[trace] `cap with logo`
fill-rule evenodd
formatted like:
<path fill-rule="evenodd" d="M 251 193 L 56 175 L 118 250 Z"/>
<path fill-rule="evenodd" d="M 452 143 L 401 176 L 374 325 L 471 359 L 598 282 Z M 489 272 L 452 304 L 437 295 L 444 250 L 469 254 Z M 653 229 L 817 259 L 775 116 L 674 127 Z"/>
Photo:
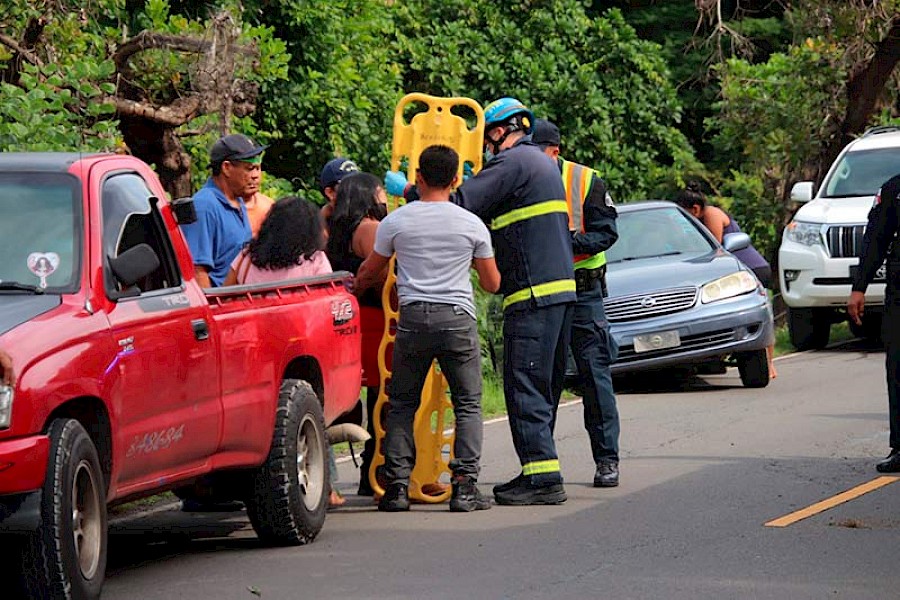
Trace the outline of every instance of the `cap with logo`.
<path fill-rule="evenodd" d="M 356 172 L 360 170 L 356 163 L 349 159 L 344 157 L 337 157 L 327 162 L 323 168 L 320 175 L 320 185 L 323 190 L 328 187 L 332 187 L 343 179 L 346 175 Z"/>
<path fill-rule="evenodd" d="M 214 164 L 226 161 L 240 161 L 245 162 L 258 163 L 262 161 L 262 155 L 267 146 L 257 144 L 250 138 L 242 134 L 231 134 L 222 137 L 214 143 L 210 152 L 210 163 Z"/>

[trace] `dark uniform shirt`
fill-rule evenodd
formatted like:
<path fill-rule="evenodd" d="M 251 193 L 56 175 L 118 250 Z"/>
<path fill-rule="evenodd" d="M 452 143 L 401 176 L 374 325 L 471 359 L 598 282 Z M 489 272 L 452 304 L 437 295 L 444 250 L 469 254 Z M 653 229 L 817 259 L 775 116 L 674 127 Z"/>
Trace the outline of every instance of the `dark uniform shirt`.
<path fill-rule="evenodd" d="M 879 267 L 888 259 L 888 280 L 886 301 L 890 301 L 900 288 L 900 246 L 896 241 L 900 225 L 900 174 L 886 181 L 876 196 L 875 202 L 869 213 L 863 242 L 860 267 L 856 272 L 852 285 L 852 291 L 864 292 L 874 278 Z"/>
<path fill-rule="evenodd" d="M 568 230 L 568 217 L 565 205 L 565 190 L 556 165 L 527 137 L 495 156 L 477 175 L 465 181 L 451 200 L 482 218 L 491 230 L 498 268 L 502 276 L 500 292 L 505 296 L 530 288 L 539 290 L 532 297 L 536 306 L 545 306 L 576 301 L 571 235 Z M 562 205 L 549 212 L 531 215 L 530 210 L 551 206 L 554 201 Z M 572 284 L 564 290 L 554 290 L 553 283 L 565 281 Z M 509 308 L 527 307 L 531 302 L 517 302 Z M 541 290 L 551 289 L 550 294 Z"/>

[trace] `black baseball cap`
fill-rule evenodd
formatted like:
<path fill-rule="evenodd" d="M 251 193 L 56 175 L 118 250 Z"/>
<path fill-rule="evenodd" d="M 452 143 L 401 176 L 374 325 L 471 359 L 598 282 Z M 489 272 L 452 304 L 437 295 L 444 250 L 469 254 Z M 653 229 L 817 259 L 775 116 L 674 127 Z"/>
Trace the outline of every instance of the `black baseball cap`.
<path fill-rule="evenodd" d="M 336 157 L 326 163 L 321 172 L 320 177 L 320 186 L 323 191 L 326 187 L 331 187 L 338 183 L 347 175 L 360 170 L 354 161 L 344 157 Z"/>
<path fill-rule="evenodd" d="M 538 145 L 545 146 L 560 146 L 560 132 L 557 126 L 549 120 L 537 118 L 535 122 L 532 137 L 532 142 Z"/>
<path fill-rule="evenodd" d="M 252 139 L 242 134 L 231 134 L 222 137 L 214 143 L 210 152 L 210 163 L 214 164 L 228 161 L 261 162 L 261 156 L 267 147 L 265 146 L 256 144 Z"/>

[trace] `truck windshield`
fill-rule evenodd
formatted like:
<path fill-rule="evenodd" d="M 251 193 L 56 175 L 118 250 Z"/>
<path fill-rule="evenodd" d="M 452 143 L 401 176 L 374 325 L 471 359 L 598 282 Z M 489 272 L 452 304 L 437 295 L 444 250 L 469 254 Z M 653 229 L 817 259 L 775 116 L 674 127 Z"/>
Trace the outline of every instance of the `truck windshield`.
<path fill-rule="evenodd" d="M 823 190 L 822 197 L 829 198 L 840 198 L 866 196 L 874 196 L 878 190 L 887 180 L 900 173 L 900 148 L 882 148 L 884 149 L 862 150 L 847 152 L 842 158 L 825 184 Z"/>
<path fill-rule="evenodd" d="M 0 277 L 0 293 L 21 293 L 30 288 L 52 293 L 63 293 L 76 291 L 80 278 L 80 257 L 82 233 L 82 211 L 80 187 L 76 178 L 64 173 L 0 173 Z"/>

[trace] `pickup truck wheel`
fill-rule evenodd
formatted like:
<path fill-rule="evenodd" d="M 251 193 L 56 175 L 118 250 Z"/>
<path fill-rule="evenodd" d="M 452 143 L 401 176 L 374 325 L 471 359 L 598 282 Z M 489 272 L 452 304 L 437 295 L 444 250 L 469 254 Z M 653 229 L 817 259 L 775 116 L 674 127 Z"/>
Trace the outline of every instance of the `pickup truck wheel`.
<path fill-rule="evenodd" d="M 740 376 L 743 386 L 750 388 L 762 388 L 767 386 L 770 380 L 769 375 L 768 360 L 766 348 L 760 350 L 737 353 L 736 360 Z"/>
<path fill-rule="evenodd" d="M 255 531 L 264 542 L 282 545 L 301 545 L 312 541 L 323 527 L 326 512 L 330 477 L 326 438 L 322 408 L 317 397 L 309 383 L 298 380 L 285 380 L 281 386 L 272 445 L 266 461 L 253 476 L 253 488 L 246 502 L 248 515 Z"/>
<path fill-rule="evenodd" d="M 50 455 L 42 494 L 40 528 L 26 540 L 23 555 L 23 580 L 29 597 L 40 598 L 95 599 L 100 597 L 107 561 L 107 518 L 104 481 L 96 449 L 92 440 L 81 424 L 73 419 L 56 419 L 49 428 Z"/>
<path fill-rule="evenodd" d="M 790 339 L 793 346 L 799 350 L 821 349 L 827 345 L 830 334 L 831 321 L 828 309 L 794 308 L 788 308 L 788 324 Z"/>

